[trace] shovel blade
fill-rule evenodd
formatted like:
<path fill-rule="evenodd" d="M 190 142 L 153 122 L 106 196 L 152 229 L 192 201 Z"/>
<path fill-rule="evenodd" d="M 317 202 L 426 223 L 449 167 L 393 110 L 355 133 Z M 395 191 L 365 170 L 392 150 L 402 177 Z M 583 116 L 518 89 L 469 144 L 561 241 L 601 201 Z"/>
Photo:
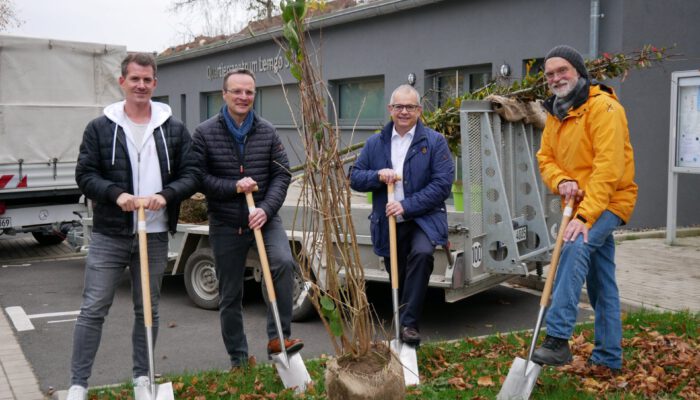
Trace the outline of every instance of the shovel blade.
<path fill-rule="evenodd" d="M 541 370 L 541 366 L 531 361 L 529 362 L 522 358 L 516 357 L 500 391 L 497 396 L 497 400 L 528 400 L 531 394 Z"/>
<path fill-rule="evenodd" d="M 278 358 L 273 355 L 272 358 L 279 375 L 286 389 L 287 388 L 295 387 L 295 393 L 301 393 L 305 391 L 307 384 L 311 382 L 311 379 L 300 354 L 298 352 L 288 357 L 288 367 Z"/>
<path fill-rule="evenodd" d="M 417 358 L 415 347 L 398 341 L 394 339 L 390 343 L 390 348 L 399 356 L 399 360 L 403 368 L 405 384 L 407 386 L 416 385 L 420 384 L 420 377 L 418 369 Z"/>
<path fill-rule="evenodd" d="M 157 384 L 155 390 L 155 396 L 154 398 L 150 387 L 144 387 L 142 386 L 134 388 L 135 400 L 175 400 L 172 384 L 171 382 L 167 382 L 162 384 Z"/>

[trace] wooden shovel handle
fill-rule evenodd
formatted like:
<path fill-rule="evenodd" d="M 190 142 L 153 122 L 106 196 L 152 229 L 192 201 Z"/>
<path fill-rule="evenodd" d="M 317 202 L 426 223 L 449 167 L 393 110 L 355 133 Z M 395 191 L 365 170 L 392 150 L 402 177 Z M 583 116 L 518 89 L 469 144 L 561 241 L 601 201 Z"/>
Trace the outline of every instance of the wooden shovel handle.
<path fill-rule="evenodd" d="M 276 296 L 271 275 L 269 263 L 266 252 L 262 231 L 257 227 L 254 232 L 258 252 L 262 268 L 263 275 L 269 300 L 271 302 L 276 302 Z M 255 209 L 255 205 L 252 193 L 253 192 L 258 190 L 257 184 L 251 192 L 246 192 L 245 195 L 248 207 L 251 212 Z M 242 192 L 237 189 L 238 194 Z"/>
<path fill-rule="evenodd" d="M 148 328 L 152 327 L 152 312 L 150 286 L 150 281 L 148 255 L 148 251 L 147 247 L 148 243 L 146 227 L 146 222 L 144 205 L 144 201 L 139 201 L 138 215 L 137 219 L 138 223 L 139 251 L 140 261 L 140 270 L 142 297 L 144 320 L 144 325 Z"/>
<path fill-rule="evenodd" d="M 541 307 L 546 307 L 548 305 L 553 285 L 554 280 L 558 266 L 561 250 L 563 243 L 563 239 L 566 228 L 572 216 L 575 199 L 572 197 L 568 202 L 564 210 L 558 232 L 554 250 L 553 251 L 550 266 L 541 298 L 540 303 Z"/>
<path fill-rule="evenodd" d="M 389 216 L 389 230 L 390 252 L 390 271 L 391 285 L 392 289 L 398 289 L 399 285 L 398 280 L 398 271 L 397 248 L 397 234 L 396 217 L 392 215 L 393 216 Z M 388 202 L 394 201 L 394 183 L 387 183 L 388 195 Z"/>

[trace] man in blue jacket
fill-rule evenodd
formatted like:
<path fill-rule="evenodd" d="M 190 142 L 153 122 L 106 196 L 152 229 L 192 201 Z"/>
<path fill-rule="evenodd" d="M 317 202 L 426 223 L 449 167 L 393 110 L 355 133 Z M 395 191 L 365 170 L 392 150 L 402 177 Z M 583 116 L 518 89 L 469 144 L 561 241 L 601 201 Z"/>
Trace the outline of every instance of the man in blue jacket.
<path fill-rule="evenodd" d="M 379 134 L 369 138 L 351 172 L 351 186 L 354 190 L 373 193 L 373 205 L 370 217 L 372 239 L 375 253 L 383 257 L 388 271 L 390 264 L 389 255 L 388 216 L 395 216 L 397 220 L 397 230 L 401 339 L 405 344 L 420 345 L 419 321 L 434 261 L 433 253 L 436 245 L 446 245 L 448 233 L 445 201 L 449 196 L 454 173 L 454 166 L 446 140 L 441 134 L 424 126 L 419 120 L 422 110 L 419 93 L 410 85 L 400 85 L 392 94 L 390 103 L 387 107 L 392 119 Z M 395 201 L 387 202 L 387 183 L 395 183 Z"/>

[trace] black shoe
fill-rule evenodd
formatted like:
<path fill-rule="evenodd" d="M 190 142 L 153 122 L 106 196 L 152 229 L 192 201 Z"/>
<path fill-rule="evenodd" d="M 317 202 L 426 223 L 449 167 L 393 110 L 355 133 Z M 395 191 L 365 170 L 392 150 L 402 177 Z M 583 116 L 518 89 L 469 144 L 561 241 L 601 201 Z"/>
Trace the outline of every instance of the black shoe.
<path fill-rule="evenodd" d="M 401 338 L 402 342 L 413 346 L 417 346 L 421 343 L 421 338 L 420 334 L 416 328 L 405 326 L 401 327 Z"/>
<path fill-rule="evenodd" d="M 538 364 L 543 365 L 561 366 L 570 363 L 572 358 L 567 339 L 558 338 L 547 335 L 543 343 L 543 345 L 535 350 L 532 357 L 532 361 Z"/>

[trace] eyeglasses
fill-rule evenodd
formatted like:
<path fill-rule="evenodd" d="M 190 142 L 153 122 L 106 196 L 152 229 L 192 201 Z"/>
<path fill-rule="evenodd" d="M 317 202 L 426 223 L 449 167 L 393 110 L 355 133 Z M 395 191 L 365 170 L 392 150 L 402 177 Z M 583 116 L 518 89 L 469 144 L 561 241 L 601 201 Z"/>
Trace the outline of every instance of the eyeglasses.
<path fill-rule="evenodd" d="M 247 97 L 251 97 L 255 96 L 256 92 L 254 91 L 238 89 L 224 89 L 224 92 L 226 92 L 238 97 L 244 96 Z"/>
<path fill-rule="evenodd" d="M 570 70 L 571 72 L 571 68 L 567 66 L 563 66 L 553 71 L 546 71 L 544 74 L 546 79 L 548 80 L 552 80 L 556 78 L 558 76 L 562 76 L 566 75 Z"/>
<path fill-rule="evenodd" d="M 416 110 L 420 108 L 420 106 L 419 105 L 409 104 L 394 104 L 389 106 L 393 109 L 393 111 L 401 112 L 401 111 L 405 110 L 408 112 L 415 112 Z"/>

